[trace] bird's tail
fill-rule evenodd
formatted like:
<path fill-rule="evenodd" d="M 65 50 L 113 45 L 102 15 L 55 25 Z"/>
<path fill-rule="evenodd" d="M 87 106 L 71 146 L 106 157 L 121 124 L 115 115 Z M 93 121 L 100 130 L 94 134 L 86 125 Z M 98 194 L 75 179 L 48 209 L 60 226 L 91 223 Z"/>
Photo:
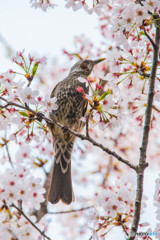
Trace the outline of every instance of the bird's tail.
<path fill-rule="evenodd" d="M 48 197 L 48 201 L 52 203 L 56 203 L 60 200 L 65 203 L 69 204 L 74 200 L 74 196 L 72 187 L 71 172 L 71 155 L 73 147 L 73 142 L 65 142 L 61 140 L 63 139 L 56 138 L 54 141 L 55 156 L 53 168 L 51 183 Z"/>

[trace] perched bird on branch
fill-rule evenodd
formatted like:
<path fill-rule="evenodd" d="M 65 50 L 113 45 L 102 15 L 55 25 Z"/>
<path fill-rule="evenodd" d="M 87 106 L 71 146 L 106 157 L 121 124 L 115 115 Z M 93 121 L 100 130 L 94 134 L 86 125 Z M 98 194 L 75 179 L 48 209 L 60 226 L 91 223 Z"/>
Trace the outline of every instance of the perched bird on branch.
<path fill-rule="evenodd" d="M 82 60 L 76 63 L 71 69 L 68 76 L 62 81 L 57 84 L 53 90 L 51 94 L 51 98 L 56 97 L 57 99 L 58 109 L 50 112 L 50 118 L 60 123 L 67 127 L 63 129 L 55 124 L 49 124 L 49 127 L 52 133 L 53 139 L 53 144 L 55 152 L 55 156 L 52 175 L 51 183 L 48 196 L 48 200 L 52 203 L 57 203 L 60 199 L 63 203 L 70 204 L 74 200 L 74 196 L 72 187 L 71 174 L 71 155 L 75 139 L 75 136 L 66 130 L 68 128 L 78 133 L 80 133 L 84 126 L 84 123 L 80 120 L 82 116 L 84 116 L 86 112 L 88 103 L 86 99 L 83 98 L 83 94 L 77 91 L 77 87 L 83 87 L 84 93 L 88 94 L 89 89 L 84 82 L 78 80 L 78 78 L 82 78 L 87 79 L 96 64 L 104 60 L 104 59 L 92 60 Z"/>

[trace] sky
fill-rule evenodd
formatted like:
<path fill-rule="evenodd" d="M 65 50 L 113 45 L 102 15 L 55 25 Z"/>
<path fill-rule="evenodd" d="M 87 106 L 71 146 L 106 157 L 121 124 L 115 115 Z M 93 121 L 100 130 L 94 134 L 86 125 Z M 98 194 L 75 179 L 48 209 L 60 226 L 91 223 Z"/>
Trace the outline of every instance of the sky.
<path fill-rule="evenodd" d="M 30 6 L 30 0 L 0 0 L 0 37 L 3 37 L 15 52 L 24 49 L 26 53 L 36 54 L 38 58 L 45 55 L 49 60 L 58 57 L 59 61 L 63 61 L 64 56 L 61 50 L 64 48 L 71 51 L 74 50 L 73 41 L 74 37 L 84 34 L 88 38 L 97 43 L 101 41 L 100 34 L 99 34 L 97 17 L 95 14 L 89 15 L 82 10 L 73 13 L 72 9 L 66 9 L 64 6 L 64 1 L 57 1 L 59 6 L 54 9 L 51 9 L 46 13 L 39 9 L 36 10 Z M 7 58 L 5 49 L 2 43 L 0 41 L 0 73 L 12 68 L 13 63 Z M 149 197 L 153 195 L 154 187 L 154 182 L 156 174 L 152 173 L 147 170 L 145 176 L 145 192 Z M 153 218 L 153 224 L 154 222 L 154 209 L 152 205 L 151 199 L 150 198 L 149 212 L 144 215 L 144 222 Z"/>
<path fill-rule="evenodd" d="M 1 25 L 0 30 L 0 34 L 16 52 L 25 48 L 26 53 L 31 53 L 36 54 L 40 57 L 45 55 L 48 58 L 54 58 L 58 57 L 60 62 L 63 58 L 62 48 L 69 49 L 70 51 L 74 50 L 73 42 L 74 36 L 78 36 L 84 34 L 87 38 L 95 40 L 98 42 L 101 40 L 98 31 L 98 23 L 96 14 L 89 15 L 84 11 L 82 10 L 75 12 L 70 9 L 66 9 L 64 6 L 66 1 L 58 1 L 58 6 L 54 9 L 50 9 L 46 12 L 44 12 L 40 9 L 34 10 L 36 9 L 32 8 L 31 9 L 30 0 L 13 0 L 15 1 L 7 0 L 4 1 L 0 0 L 0 19 Z M 8 65 L 8 59 L 4 59 L 5 54 L 4 49 L 0 42 L 0 70 L 4 71 Z"/>

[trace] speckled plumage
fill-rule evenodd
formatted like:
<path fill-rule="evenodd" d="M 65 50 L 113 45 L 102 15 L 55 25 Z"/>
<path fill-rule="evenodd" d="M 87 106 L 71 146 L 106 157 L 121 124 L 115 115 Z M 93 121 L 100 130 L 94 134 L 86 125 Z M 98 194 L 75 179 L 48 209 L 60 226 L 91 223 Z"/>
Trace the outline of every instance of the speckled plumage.
<path fill-rule="evenodd" d="M 89 88 L 83 83 L 78 80 L 79 77 L 86 79 L 91 72 L 95 64 L 105 59 L 100 59 L 95 61 L 89 60 L 82 60 L 77 63 L 72 67 L 70 72 L 68 76 L 62 81 L 58 83 L 51 93 L 51 97 L 56 97 L 57 99 L 58 109 L 50 112 L 50 118 L 58 122 L 74 131 L 79 132 L 84 128 L 84 123 L 80 120 L 83 115 L 84 117 L 87 109 L 87 100 L 83 99 L 83 94 L 77 91 L 77 87 L 83 87 L 85 93 L 88 94 Z M 71 176 L 71 155 L 75 139 L 75 136 L 54 124 L 49 126 L 53 136 L 53 142 L 55 153 L 55 158 L 53 168 L 53 172 L 50 189 L 48 197 L 48 201 L 52 203 L 56 203 L 60 200 L 65 203 L 70 204 L 74 199 L 72 187 Z"/>
<path fill-rule="evenodd" d="M 56 111 L 52 111 L 50 115 L 50 117 L 73 130 L 78 130 L 81 124 L 80 118 L 85 114 L 86 110 L 87 100 L 84 99 L 81 93 L 77 91 L 77 87 L 79 86 L 83 87 L 85 93 L 89 94 L 88 93 L 89 88 L 87 87 L 86 87 L 85 83 L 81 83 L 78 79 L 81 75 L 75 72 L 73 72 L 61 82 L 57 84 L 51 94 L 51 97 L 57 97 L 57 103 L 59 107 Z"/>

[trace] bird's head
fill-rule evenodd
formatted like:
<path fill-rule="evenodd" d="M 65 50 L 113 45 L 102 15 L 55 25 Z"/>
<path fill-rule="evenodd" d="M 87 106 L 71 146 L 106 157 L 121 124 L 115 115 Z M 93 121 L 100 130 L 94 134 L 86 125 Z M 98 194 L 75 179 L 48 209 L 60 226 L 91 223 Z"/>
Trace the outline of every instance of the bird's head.
<path fill-rule="evenodd" d="M 94 66 L 99 63 L 103 61 L 104 60 L 106 59 L 104 58 L 100 58 L 102 59 L 92 60 L 82 60 L 78 62 L 75 64 L 74 65 L 71 69 L 70 72 L 71 73 L 75 72 L 80 74 L 82 75 L 89 76 L 92 71 Z"/>

